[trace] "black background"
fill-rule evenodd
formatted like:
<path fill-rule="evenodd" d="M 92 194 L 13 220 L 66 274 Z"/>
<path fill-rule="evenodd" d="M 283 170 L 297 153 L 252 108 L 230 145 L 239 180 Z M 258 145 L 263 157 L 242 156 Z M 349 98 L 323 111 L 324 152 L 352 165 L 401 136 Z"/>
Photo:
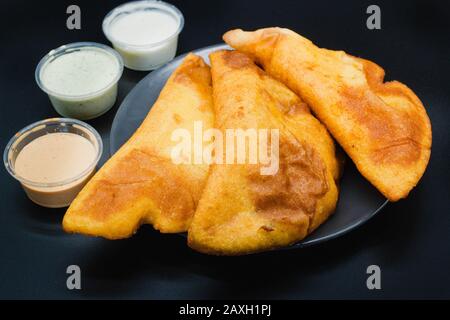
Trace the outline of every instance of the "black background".
<path fill-rule="evenodd" d="M 293 29 L 323 47 L 338 49 L 373 60 L 387 69 L 387 79 L 399 79 L 412 88 L 422 100 L 431 119 L 433 130 L 433 146 L 430 164 L 423 178 L 407 199 L 387 205 L 380 214 L 354 232 L 324 244 L 299 250 L 274 252 L 242 257 L 212 257 L 199 254 L 186 247 L 185 239 L 176 235 L 160 235 L 146 225 L 131 239 L 114 241 L 63 234 L 60 224 L 64 210 L 41 208 L 27 200 L 20 186 L 4 169 L 0 169 L 0 298 L 154 298 L 158 299 L 255 298 L 297 299 L 346 298 L 450 298 L 450 258 L 449 153 L 448 122 L 450 118 L 450 6 L 448 1 L 362 1 L 181 1 L 172 1 L 184 14 L 186 23 L 179 42 L 179 53 L 220 42 L 222 34 L 229 29 L 239 27 L 246 29 L 270 26 L 281 26 Z M 102 19 L 119 1 L 15 1 L 0 2 L 0 145 L 2 149 L 16 131 L 37 120 L 57 116 L 47 97 L 34 82 L 34 71 L 38 62 L 50 49 L 75 41 L 93 41 L 108 43 L 101 30 Z M 104 139 L 105 150 L 109 149 L 108 136 L 113 117 L 124 96 L 146 73 L 126 70 L 120 84 L 118 104 L 104 116 L 89 122 L 100 131 Z M 66 290 L 66 266 L 76 264 L 82 268 L 82 291 Z M 69 4 L 79 4 L 82 12 L 82 30 L 70 31 L 66 28 L 66 9 Z M 371 4 L 379 4 L 382 12 L 382 30 L 369 31 L 366 27 L 366 7 Z M 369 291 L 366 287 L 366 267 L 373 264 L 380 265 L 382 272 L 382 289 Z"/>

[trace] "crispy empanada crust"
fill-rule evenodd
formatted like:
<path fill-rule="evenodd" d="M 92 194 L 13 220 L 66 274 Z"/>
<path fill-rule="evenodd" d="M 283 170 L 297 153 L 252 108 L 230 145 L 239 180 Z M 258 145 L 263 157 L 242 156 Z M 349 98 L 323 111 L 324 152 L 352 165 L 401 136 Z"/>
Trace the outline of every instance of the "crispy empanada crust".
<path fill-rule="evenodd" d="M 336 158 L 334 143 L 324 127 L 311 115 L 307 106 L 289 89 L 263 72 L 245 54 L 234 51 L 218 51 L 210 55 L 213 84 L 214 107 L 216 116 L 215 127 L 223 132 L 228 129 L 279 129 L 279 171 L 274 175 L 260 175 L 261 164 L 212 164 L 210 174 L 193 220 L 188 232 L 188 244 L 193 248 L 204 253 L 223 255 L 238 255 L 267 250 L 292 244 L 302 239 L 320 225 L 334 211 L 338 197 L 338 190 L 336 182 L 339 176 L 340 167 Z"/>
<path fill-rule="evenodd" d="M 65 231 L 104 237 L 110 239 L 126 238 L 132 235 L 142 223 L 152 224 L 156 230 L 167 233 L 186 231 L 191 221 L 208 174 L 208 164 L 174 164 L 171 158 L 171 148 L 175 145 L 170 136 L 176 128 L 184 128 L 192 133 L 194 121 L 202 121 L 205 130 L 213 125 L 214 117 L 212 102 L 210 67 L 199 57 L 190 53 L 171 76 L 142 124 L 129 140 L 95 175 L 74 200 L 64 216 L 63 225 Z"/>
<path fill-rule="evenodd" d="M 384 70 L 373 62 L 351 56 L 342 51 L 336 51 L 319 48 L 310 41 L 290 30 L 279 28 L 268 28 L 250 32 L 233 30 L 226 33 L 223 38 L 230 46 L 247 54 L 264 67 L 265 71 L 285 84 L 302 98 L 309 106 L 351 158 L 363 176 L 391 201 L 396 201 L 407 196 L 423 175 L 430 157 L 432 138 L 430 121 L 420 100 L 407 86 L 397 81 L 383 82 Z"/>

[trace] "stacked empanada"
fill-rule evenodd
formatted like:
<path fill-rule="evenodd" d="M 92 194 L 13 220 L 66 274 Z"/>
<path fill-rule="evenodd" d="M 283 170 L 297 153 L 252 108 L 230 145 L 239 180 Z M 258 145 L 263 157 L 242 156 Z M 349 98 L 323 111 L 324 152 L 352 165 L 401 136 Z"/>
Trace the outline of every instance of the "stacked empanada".
<path fill-rule="evenodd" d="M 63 223 L 65 231 L 116 239 L 128 237 L 143 223 L 149 223 L 162 232 L 188 232 L 188 245 L 197 250 L 208 254 L 236 255 L 256 252 L 293 244 L 312 232 L 332 214 L 338 201 L 338 181 L 341 171 L 331 134 L 355 163 L 360 173 L 391 201 L 406 197 L 422 176 L 428 163 L 431 147 L 431 125 L 423 105 L 410 89 L 396 81 L 383 83 L 384 70 L 372 62 L 351 56 L 343 52 L 318 48 L 308 40 L 287 29 L 270 28 L 249 32 L 234 30 L 224 34 L 224 40 L 237 51 L 222 50 L 210 54 L 211 68 L 199 57 L 189 54 L 172 75 L 141 126 L 125 145 L 104 165 L 79 194 L 67 211 Z M 241 162 L 235 160 L 240 155 L 232 154 L 230 163 L 213 148 L 205 148 L 206 140 L 200 140 L 201 150 L 211 150 L 210 158 L 216 162 L 188 163 L 173 161 L 173 130 L 180 129 L 195 135 L 195 122 L 201 122 L 203 130 L 210 129 L 224 137 L 232 130 L 276 133 L 260 144 L 276 162 L 275 170 L 268 173 L 264 171 L 266 163 L 252 161 L 249 139 Z M 228 147 L 226 142 L 219 149 Z"/>

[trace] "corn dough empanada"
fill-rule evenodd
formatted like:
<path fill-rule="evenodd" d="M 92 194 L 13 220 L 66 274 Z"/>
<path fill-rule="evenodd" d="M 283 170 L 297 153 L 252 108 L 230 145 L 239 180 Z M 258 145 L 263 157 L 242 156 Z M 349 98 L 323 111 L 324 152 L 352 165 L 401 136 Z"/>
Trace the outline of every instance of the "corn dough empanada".
<path fill-rule="evenodd" d="M 63 225 L 65 231 L 114 239 L 130 237 L 142 223 L 152 224 L 156 230 L 169 233 L 186 231 L 194 213 L 208 174 L 208 164 L 173 164 L 171 153 L 174 143 L 171 139 L 172 132 L 178 128 L 184 128 L 192 133 L 194 121 L 202 121 L 205 130 L 213 125 L 214 117 L 212 104 L 210 68 L 200 57 L 190 54 L 171 76 L 142 124 L 129 140 L 95 175 L 74 200 L 64 216 Z"/>
<path fill-rule="evenodd" d="M 261 175 L 261 163 L 252 164 L 248 161 L 243 164 L 213 164 L 210 169 L 210 174 L 193 220 L 188 232 L 188 244 L 193 248 L 204 253 L 224 255 L 237 255 L 266 250 L 291 244 L 302 239 L 320 225 L 334 211 L 338 197 L 337 180 L 341 169 L 335 155 L 334 143 L 324 127 L 309 112 L 308 108 L 295 94 L 282 84 L 268 76 L 251 61 L 245 54 L 234 51 L 218 51 L 210 55 L 213 84 L 213 91 L 215 114 L 215 127 L 222 132 L 231 129 L 258 129 L 279 130 L 279 169 L 274 175 Z"/>
<path fill-rule="evenodd" d="M 392 202 L 406 197 L 412 188 L 417 184 L 424 172 L 429 161 L 432 139 L 430 122 L 422 103 L 408 87 L 398 81 L 384 82 L 384 70 L 373 62 L 351 56 L 342 51 L 335 51 L 319 48 L 310 41 L 290 30 L 278 28 L 268 28 L 250 32 L 235 29 L 224 34 L 224 40 L 234 48 L 248 54 L 264 67 L 265 71 L 285 84 L 302 98 L 324 124 L 354 162 L 361 174 Z"/>

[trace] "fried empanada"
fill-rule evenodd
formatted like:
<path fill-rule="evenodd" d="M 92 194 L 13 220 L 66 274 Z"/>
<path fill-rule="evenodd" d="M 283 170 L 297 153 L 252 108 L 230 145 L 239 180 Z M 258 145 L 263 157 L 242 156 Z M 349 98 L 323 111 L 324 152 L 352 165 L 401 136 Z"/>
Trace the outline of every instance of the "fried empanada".
<path fill-rule="evenodd" d="M 120 149 L 95 175 L 74 200 L 64 216 L 63 225 L 65 231 L 80 233 L 114 239 L 130 237 L 142 223 L 152 224 L 156 230 L 167 233 L 186 231 L 194 213 L 208 174 L 208 164 L 176 164 L 172 161 L 171 152 L 174 143 L 170 138 L 176 128 L 183 128 L 192 133 L 194 121 L 201 121 L 205 129 L 213 126 L 214 116 L 212 102 L 210 67 L 199 57 L 190 53 L 171 76 L 142 124 L 130 139 Z"/>
<path fill-rule="evenodd" d="M 290 30 L 278 28 L 268 28 L 250 32 L 233 30 L 226 33 L 223 38 L 230 46 L 251 56 L 258 63 L 262 65 L 266 72 L 285 84 L 305 101 L 347 153 L 363 176 L 391 201 L 395 201 L 405 197 L 421 178 L 429 161 L 432 139 L 430 121 L 420 100 L 408 87 L 398 81 L 384 82 L 384 70 L 373 62 L 349 55 L 342 51 L 335 51 L 319 48 L 310 41 Z"/>
<path fill-rule="evenodd" d="M 248 161 L 242 164 L 218 163 L 211 166 L 208 180 L 188 232 L 188 246 L 205 253 L 223 255 L 238 255 L 261 251 L 292 244 L 302 239 L 320 225 L 334 211 L 338 197 L 337 181 L 340 169 L 335 153 L 334 143 L 324 127 L 309 113 L 309 109 L 295 94 L 282 84 L 268 76 L 251 61 L 245 54 L 235 51 L 218 51 L 210 55 L 213 84 L 213 93 L 215 113 L 215 127 L 223 133 L 228 130 L 278 130 L 279 149 L 278 156 L 278 170 L 268 175 L 262 175 L 262 162 L 253 164 Z M 250 140 L 247 140 L 247 161 L 249 157 Z M 230 152 L 227 143 L 226 156 Z"/>

